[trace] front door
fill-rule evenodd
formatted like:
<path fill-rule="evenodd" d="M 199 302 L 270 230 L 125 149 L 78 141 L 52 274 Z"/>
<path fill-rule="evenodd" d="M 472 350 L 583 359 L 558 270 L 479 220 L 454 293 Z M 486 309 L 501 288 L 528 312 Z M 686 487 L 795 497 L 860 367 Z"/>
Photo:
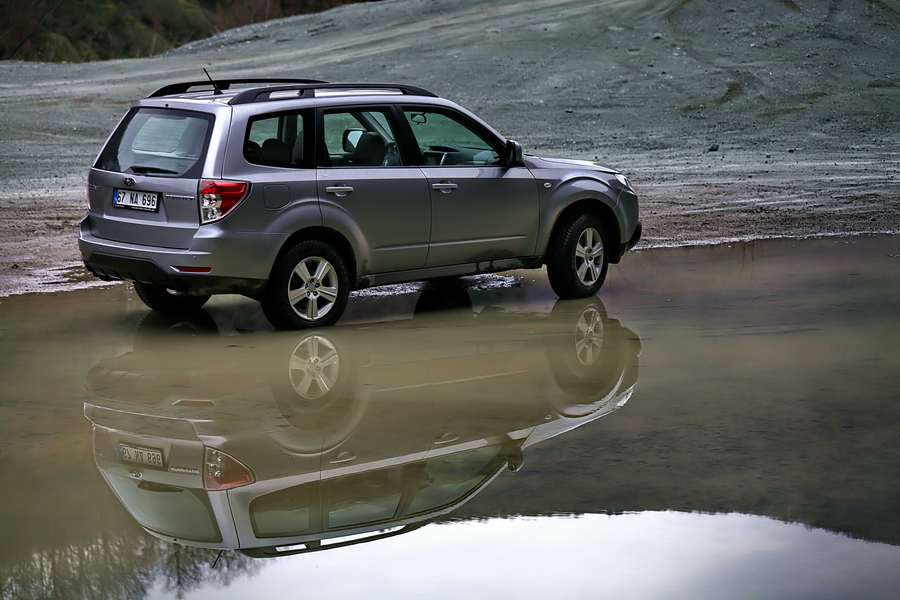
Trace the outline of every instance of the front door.
<path fill-rule="evenodd" d="M 499 140 L 495 140 L 458 114 L 407 107 L 404 112 L 422 153 L 424 164 L 422 170 L 426 177 L 431 197 L 431 236 L 426 266 L 433 267 L 534 255 L 539 219 L 538 191 L 533 177 L 526 167 L 506 167 Z"/>

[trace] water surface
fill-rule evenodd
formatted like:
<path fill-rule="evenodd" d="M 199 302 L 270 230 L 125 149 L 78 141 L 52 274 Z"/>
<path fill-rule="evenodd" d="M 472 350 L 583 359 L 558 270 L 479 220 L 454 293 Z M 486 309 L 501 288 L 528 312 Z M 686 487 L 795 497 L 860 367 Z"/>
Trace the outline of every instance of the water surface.
<path fill-rule="evenodd" d="M 323 597 L 375 597 L 678 598 L 892 598 L 900 587 L 900 406 L 899 238 L 889 237 L 781 241 L 635 252 L 612 271 L 598 300 L 557 303 L 540 271 L 462 280 L 460 285 L 383 287 L 356 295 L 338 327 L 310 332 L 273 332 L 253 301 L 219 298 L 193 318 L 169 319 L 148 313 L 126 286 L 0 299 L 0 598 L 294 597 L 300 591 Z"/>

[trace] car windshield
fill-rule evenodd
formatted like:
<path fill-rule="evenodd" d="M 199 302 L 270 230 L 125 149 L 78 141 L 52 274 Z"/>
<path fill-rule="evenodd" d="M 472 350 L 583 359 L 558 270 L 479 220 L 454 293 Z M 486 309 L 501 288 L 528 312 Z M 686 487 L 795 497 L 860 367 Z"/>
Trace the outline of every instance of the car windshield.
<path fill-rule="evenodd" d="M 123 121 L 101 154 L 95 166 L 101 170 L 168 177 L 195 177 L 210 136 L 213 120 L 212 115 L 178 110 L 144 108 L 132 110 Z"/>

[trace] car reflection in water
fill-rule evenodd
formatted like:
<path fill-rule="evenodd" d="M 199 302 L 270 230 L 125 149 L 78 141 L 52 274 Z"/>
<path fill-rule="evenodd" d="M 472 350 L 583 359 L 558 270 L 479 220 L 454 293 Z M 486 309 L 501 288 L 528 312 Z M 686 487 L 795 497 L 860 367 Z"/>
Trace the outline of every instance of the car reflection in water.
<path fill-rule="evenodd" d="M 557 303 L 550 314 L 514 313 L 488 306 L 476 314 L 473 310 L 425 313 L 399 323 L 288 333 L 245 333 L 219 336 L 210 314 L 200 311 L 188 320 L 149 314 L 137 330 L 133 351 L 101 361 L 89 371 L 85 414 L 93 423 L 95 457 L 98 468 L 123 505 L 148 532 L 164 540 L 209 548 L 238 549 L 254 557 L 280 556 L 374 540 L 419 528 L 467 501 L 505 469 L 519 470 L 525 448 L 615 411 L 628 401 L 636 384 L 640 343 L 636 335 L 607 316 L 599 298 Z M 419 303 L 426 305 L 427 287 Z"/>

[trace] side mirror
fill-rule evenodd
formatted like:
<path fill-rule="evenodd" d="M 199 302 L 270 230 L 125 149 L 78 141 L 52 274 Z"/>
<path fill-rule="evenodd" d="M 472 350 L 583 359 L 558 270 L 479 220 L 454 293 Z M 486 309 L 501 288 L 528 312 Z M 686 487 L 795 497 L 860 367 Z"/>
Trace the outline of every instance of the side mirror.
<path fill-rule="evenodd" d="M 523 153 L 521 145 L 517 142 L 513 140 L 507 140 L 507 161 L 509 166 L 521 166 L 523 163 Z"/>
<path fill-rule="evenodd" d="M 349 130 L 344 130 L 342 138 L 342 148 L 345 153 L 353 153 L 364 131 L 360 129 L 347 129 Z"/>
<path fill-rule="evenodd" d="M 506 455 L 507 463 L 507 469 L 514 472 L 517 472 L 521 470 L 524 464 L 524 455 L 522 449 L 517 447 Z"/>

